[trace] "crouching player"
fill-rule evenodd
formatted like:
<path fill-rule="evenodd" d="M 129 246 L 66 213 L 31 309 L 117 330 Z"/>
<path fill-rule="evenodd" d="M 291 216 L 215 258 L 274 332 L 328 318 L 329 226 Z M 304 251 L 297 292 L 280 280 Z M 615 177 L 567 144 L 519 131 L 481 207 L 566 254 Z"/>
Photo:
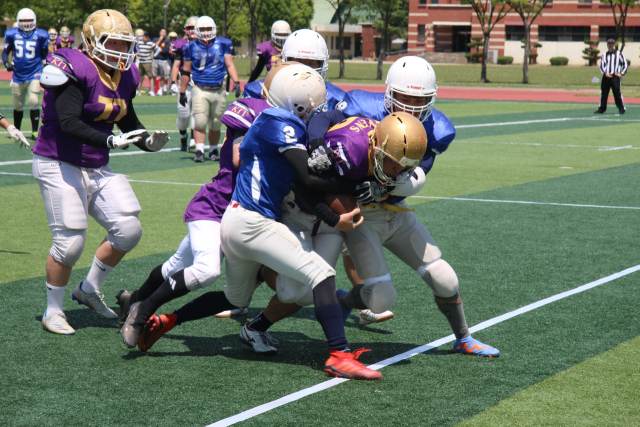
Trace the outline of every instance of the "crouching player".
<path fill-rule="evenodd" d="M 84 248 L 89 214 L 109 232 L 97 251 L 87 277 L 73 292 L 73 299 L 88 306 L 103 317 L 116 319 L 116 314 L 105 305 L 100 287 L 108 275 L 124 256 L 137 245 L 143 232 L 137 216 L 141 209 L 134 193 L 125 176 L 114 173 L 108 165 L 110 149 L 124 148 L 133 143 L 144 151 L 159 151 L 169 139 L 167 132 L 155 132 L 150 136 L 139 121 L 132 104 L 138 82 L 138 72 L 133 65 L 135 40 L 130 23 L 124 15 L 114 10 L 99 10 L 88 17 L 82 28 L 86 52 L 69 49 L 60 49 L 47 58 L 47 65 L 43 71 L 42 83 L 46 90 L 43 105 L 43 124 L 34 149 L 33 174 L 39 184 L 54 242 L 46 263 L 47 309 L 42 320 L 43 328 L 53 333 L 67 335 L 76 333 L 67 321 L 62 308 L 64 296 L 72 268 L 80 257 Z M 123 133 L 117 136 L 112 135 L 113 123 L 117 124 Z"/>

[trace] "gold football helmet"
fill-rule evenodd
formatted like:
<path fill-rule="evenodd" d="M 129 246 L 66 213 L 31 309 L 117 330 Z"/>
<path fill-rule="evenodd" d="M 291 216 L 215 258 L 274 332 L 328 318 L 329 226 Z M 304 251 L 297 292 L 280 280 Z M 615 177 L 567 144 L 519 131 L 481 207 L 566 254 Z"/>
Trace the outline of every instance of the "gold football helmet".
<path fill-rule="evenodd" d="M 128 70 L 133 63 L 135 55 L 134 52 L 135 39 L 131 25 L 128 19 L 121 13 L 117 11 L 108 9 L 103 9 L 93 13 L 84 21 L 82 32 L 86 50 L 91 58 L 112 68 L 123 71 Z M 109 41 L 114 41 L 114 40 L 127 42 L 128 46 L 127 51 L 123 52 L 107 49 L 104 45 Z"/>
<path fill-rule="evenodd" d="M 60 37 L 66 40 L 70 37 L 70 31 L 68 27 L 65 26 L 61 28 L 60 33 Z"/>
<path fill-rule="evenodd" d="M 379 182 L 386 185 L 399 185 L 407 181 L 412 175 L 414 170 L 421 162 L 427 147 L 427 135 L 422 122 L 411 114 L 404 112 L 394 112 L 380 121 L 371 137 L 375 142 L 374 155 L 374 175 Z M 404 172 L 393 178 L 387 176 L 383 170 L 383 163 L 385 158 L 389 158 L 405 168 Z"/>
<path fill-rule="evenodd" d="M 197 22 L 198 17 L 196 16 L 190 16 L 185 22 L 184 29 L 185 35 L 189 38 L 187 39 L 192 40 L 196 38 L 195 31 L 195 26 Z"/>
<path fill-rule="evenodd" d="M 57 39 L 58 35 L 57 31 L 53 28 L 52 28 L 48 30 L 49 37 L 51 42 L 55 42 Z"/>

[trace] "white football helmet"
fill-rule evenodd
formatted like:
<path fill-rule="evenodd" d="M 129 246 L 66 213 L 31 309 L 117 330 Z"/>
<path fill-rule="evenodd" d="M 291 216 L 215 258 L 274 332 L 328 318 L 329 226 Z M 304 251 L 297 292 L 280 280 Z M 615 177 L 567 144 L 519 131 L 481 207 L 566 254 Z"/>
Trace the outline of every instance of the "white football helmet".
<path fill-rule="evenodd" d="M 263 84 L 262 95 L 271 106 L 284 109 L 292 113 L 307 123 L 315 113 L 321 110 L 327 102 L 326 87 L 325 83 L 321 76 L 312 68 L 302 64 L 289 62 L 279 64 L 271 68 Z"/>
<path fill-rule="evenodd" d="M 34 11 L 28 8 L 23 8 L 18 12 L 17 16 L 18 28 L 24 32 L 28 33 L 36 29 L 37 24 L 36 17 Z"/>
<path fill-rule="evenodd" d="M 294 32 L 286 39 L 281 52 L 283 62 L 292 61 L 296 61 L 296 59 L 309 59 L 322 61 L 321 67 L 315 69 L 325 80 L 328 69 L 328 60 L 329 56 L 327 46 L 323 37 L 318 33 L 309 29 L 302 29 Z"/>
<path fill-rule="evenodd" d="M 420 121 L 424 122 L 431 114 L 437 95 L 436 75 L 431 65 L 423 58 L 412 56 L 408 56 L 399 59 L 391 66 L 387 74 L 386 85 L 386 92 L 384 100 L 384 106 L 387 112 L 391 113 L 395 111 L 404 111 L 415 115 Z M 399 93 L 415 97 L 422 97 L 426 98 L 425 104 L 420 106 L 413 106 L 402 103 L 395 98 L 395 93 Z"/>
<path fill-rule="evenodd" d="M 211 17 L 207 16 L 202 16 L 197 19 L 195 27 L 195 34 L 198 39 L 208 44 L 208 42 L 212 41 L 216 36 L 217 31 L 215 22 Z"/>
<path fill-rule="evenodd" d="M 289 24 L 283 20 L 279 20 L 272 23 L 271 34 L 271 38 L 274 45 L 281 47 L 287 38 L 291 33 L 291 29 Z"/>
<path fill-rule="evenodd" d="M 55 42 L 57 40 L 58 34 L 56 29 L 52 28 L 48 31 L 49 37 L 51 42 Z"/>

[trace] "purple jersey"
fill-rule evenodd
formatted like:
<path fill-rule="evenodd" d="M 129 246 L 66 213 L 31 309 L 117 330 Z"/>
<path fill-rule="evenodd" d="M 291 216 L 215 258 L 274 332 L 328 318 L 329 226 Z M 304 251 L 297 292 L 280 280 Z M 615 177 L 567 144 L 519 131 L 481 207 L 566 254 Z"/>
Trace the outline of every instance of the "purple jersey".
<path fill-rule="evenodd" d="M 238 171 L 233 165 L 233 143 L 236 131 L 246 132 L 257 117 L 262 111 L 270 107 L 265 100 L 248 98 L 235 100 L 222 116 L 221 121 L 227 126 L 225 139 L 220 152 L 220 169 L 217 175 L 212 178 L 212 183 L 205 184 L 189 203 L 185 212 L 184 221 L 207 220 L 219 222 L 231 200 Z"/>
<path fill-rule="evenodd" d="M 256 49 L 256 53 L 259 57 L 262 56 L 266 61 L 266 66 L 267 72 L 274 66 L 282 62 L 281 55 L 281 49 L 273 45 L 271 41 L 267 41 L 258 45 Z"/>
<path fill-rule="evenodd" d="M 66 40 L 65 41 L 62 37 L 58 36 L 56 40 L 57 49 L 65 48 L 69 48 L 72 49 L 74 44 L 74 37 L 72 36 L 68 36 L 70 37 Z"/>
<path fill-rule="evenodd" d="M 48 50 L 49 54 L 53 53 L 54 52 L 59 49 L 58 40 L 57 38 L 55 41 L 51 41 L 51 39 L 49 43 Z"/>
<path fill-rule="evenodd" d="M 47 57 L 47 64 L 59 68 L 71 78 L 78 82 L 84 94 L 84 106 L 80 119 L 89 126 L 108 135 L 112 135 L 113 125 L 126 115 L 139 80 L 138 68 L 134 65 L 127 71 L 114 70 L 112 78 L 82 52 L 71 49 L 61 49 Z M 43 105 L 42 123 L 33 153 L 86 168 L 99 168 L 109 163 L 109 149 L 93 147 L 74 140 L 62 133 L 55 108 L 55 90 L 45 90 Z"/>
<path fill-rule="evenodd" d="M 379 122 L 370 119 L 355 117 L 350 117 L 330 129 L 325 135 L 325 143 L 335 154 L 337 158 L 334 168 L 340 175 L 352 180 L 358 180 L 373 175 L 373 162 L 370 152 L 375 148 L 370 142 L 370 137 Z"/>
<path fill-rule="evenodd" d="M 184 38 L 175 40 L 171 45 L 170 50 L 176 60 L 180 59 L 180 70 L 184 69 L 183 68 L 184 62 L 184 56 L 183 49 L 188 43 L 190 41 Z M 176 58 L 176 53 L 179 53 Z"/>

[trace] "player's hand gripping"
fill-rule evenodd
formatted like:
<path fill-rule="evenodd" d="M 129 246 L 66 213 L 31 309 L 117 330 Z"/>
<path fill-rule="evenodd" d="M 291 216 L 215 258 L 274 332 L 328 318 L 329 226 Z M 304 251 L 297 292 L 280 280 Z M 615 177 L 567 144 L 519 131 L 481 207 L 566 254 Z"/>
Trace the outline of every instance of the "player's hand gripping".
<path fill-rule="evenodd" d="M 241 91 L 240 84 L 239 82 L 235 82 L 233 88 L 233 90 L 235 93 L 236 98 L 239 98 L 241 95 Z"/>
<path fill-rule="evenodd" d="M 365 220 L 360 213 L 360 208 L 356 207 L 353 211 L 345 213 L 340 215 L 340 219 L 338 223 L 334 228 L 344 232 L 348 232 L 352 230 L 361 224 Z"/>
<path fill-rule="evenodd" d="M 108 148 L 113 149 L 123 149 L 136 142 L 140 141 L 141 137 L 139 135 L 147 131 L 144 129 L 139 129 L 130 132 L 124 133 L 116 136 L 114 135 L 108 137 L 107 144 Z"/>
<path fill-rule="evenodd" d="M 180 104 L 184 107 L 186 107 L 187 102 L 187 98 L 186 93 L 180 93 L 179 96 L 180 96 L 179 101 Z"/>
<path fill-rule="evenodd" d="M 12 72 L 14 69 L 14 64 L 10 62 L 6 62 L 8 63 L 5 63 L 6 70 L 10 72 Z"/>
<path fill-rule="evenodd" d="M 313 171 L 319 173 L 325 172 L 331 169 L 336 158 L 336 157 L 332 150 L 325 146 L 321 145 L 312 151 L 308 160 L 308 167 Z"/>
<path fill-rule="evenodd" d="M 357 186 L 356 189 L 360 192 L 354 196 L 359 204 L 361 206 L 370 204 L 385 197 L 389 186 L 382 187 L 377 180 L 367 180 Z"/>
<path fill-rule="evenodd" d="M 15 143 L 19 143 L 20 144 L 20 148 L 24 148 L 28 149 L 30 148 L 30 144 L 20 130 L 17 129 L 14 125 L 10 125 L 7 129 L 9 136 L 13 139 Z"/>
<path fill-rule="evenodd" d="M 177 84 L 174 82 L 172 82 L 170 87 L 170 91 L 171 95 L 176 95 L 180 92 L 179 91 Z"/>
<path fill-rule="evenodd" d="M 170 139 L 168 132 L 164 131 L 154 131 L 151 135 L 145 142 L 147 148 L 152 151 L 158 151 L 164 147 L 164 146 Z"/>

